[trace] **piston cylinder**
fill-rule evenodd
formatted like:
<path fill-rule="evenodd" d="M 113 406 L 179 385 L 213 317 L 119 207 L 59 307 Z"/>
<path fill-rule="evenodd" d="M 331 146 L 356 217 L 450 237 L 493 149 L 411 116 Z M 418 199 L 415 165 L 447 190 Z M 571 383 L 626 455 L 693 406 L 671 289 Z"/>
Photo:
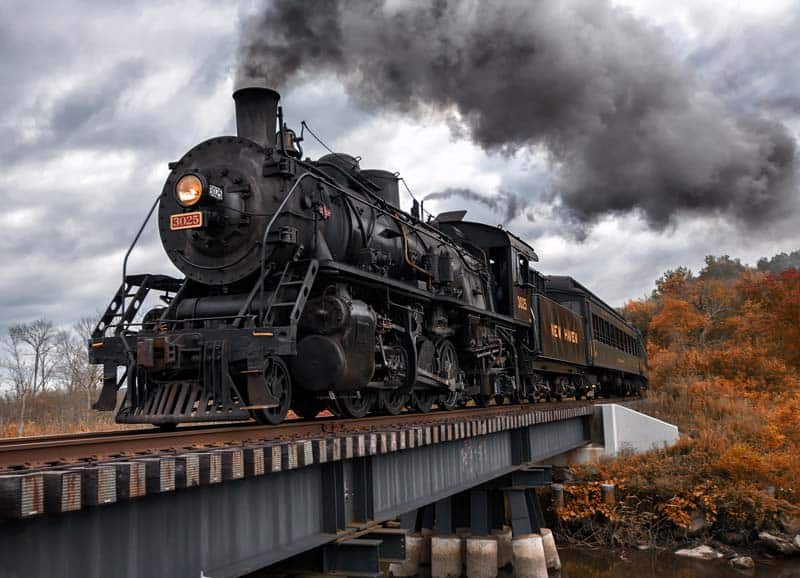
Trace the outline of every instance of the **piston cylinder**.
<path fill-rule="evenodd" d="M 375 367 L 375 334 L 376 320 L 374 312 L 367 304 L 359 300 L 348 301 L 338 296 L 324 296 L 308 302 L 300 326 L 300 332 L 304 335 L 297 344 L 297 356 L 292 359 L 292 369 L 296 383 L 305 389 L 313 391 L 353 391 L 365 387 L 372 377 Z"/>

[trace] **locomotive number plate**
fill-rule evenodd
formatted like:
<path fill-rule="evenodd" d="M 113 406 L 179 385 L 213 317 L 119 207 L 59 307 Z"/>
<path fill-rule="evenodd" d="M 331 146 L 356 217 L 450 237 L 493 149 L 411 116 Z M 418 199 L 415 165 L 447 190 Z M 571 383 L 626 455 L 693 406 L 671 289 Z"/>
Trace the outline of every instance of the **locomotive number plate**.
<path fill-rule="evenodd" d="M 199 228 L 203 226 L 203 214 L 200 210 L 195 212 L 175 214 L 170 216 L 170 230 L 178 230 L 195 228 Z"/>

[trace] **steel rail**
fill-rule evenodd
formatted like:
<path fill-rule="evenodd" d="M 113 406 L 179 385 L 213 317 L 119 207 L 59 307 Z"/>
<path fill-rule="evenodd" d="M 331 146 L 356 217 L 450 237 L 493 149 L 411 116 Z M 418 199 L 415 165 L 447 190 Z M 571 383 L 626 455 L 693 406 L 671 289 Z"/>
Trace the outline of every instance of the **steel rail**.
<path fill-rule="evenodd" d="M 603 403 L 612 403 L 640 398 L 609 398 L 611 399 L 491 406 L 484 408 L 472 407 L 427 413 L 408 412 L 397 415 L 374 415 L 359 419 L 328 417 L 307 420 L 292 419 L 276 426 L 253 424 L 222 424 L 182 427 L 168 432 L 155 429 L 131 429 L 20 438 L 0 439 L 0 473 L 18 470 L 40 469 L 74 463 L 82 463 L 171 452 L 240 445 L 249 443 L 309 439 L 392 429 L 400 427 L 441 424 L 532 411 L 546 412 L 566 408 Z"/>

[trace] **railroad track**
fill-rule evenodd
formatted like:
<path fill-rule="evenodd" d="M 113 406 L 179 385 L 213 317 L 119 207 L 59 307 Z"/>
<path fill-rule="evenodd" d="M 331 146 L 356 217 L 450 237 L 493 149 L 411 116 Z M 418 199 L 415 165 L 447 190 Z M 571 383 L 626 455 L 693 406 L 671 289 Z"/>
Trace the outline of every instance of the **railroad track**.
<path fill-rule="evenodd" d="M 37 469 L 104 460 L 251 443 L 264 443 L 336 436 L 340 434 L 352 434 L 403 427 L 457 422 L 472 419 L 508 415 L 529 410 L 547 411 L 600 403 L 617 403 L 631 398 L 613 398 L 600 400 L 571 401 L 552 403 L 492 406 L 486 408 L 471 407 L 447 411 L 438 411 L 425 414 L 405 413 L 395 416 L 379 415 L 356 419 L 325 417 L 308 420 L 294 419 L 275 426 L 242 423 L 187 426 L 169 432 L 149 428 L 0 439 L 0 474 L 23 469 Z"/>

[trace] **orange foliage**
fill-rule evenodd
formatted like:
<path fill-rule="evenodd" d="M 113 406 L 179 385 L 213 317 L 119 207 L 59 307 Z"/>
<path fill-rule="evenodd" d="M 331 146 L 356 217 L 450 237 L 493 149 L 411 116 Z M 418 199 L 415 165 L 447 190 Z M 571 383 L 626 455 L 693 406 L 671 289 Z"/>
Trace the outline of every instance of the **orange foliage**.
<path fill-rule="evenodd" d="M 621 312 L 640 327 L 648 342 L 651 390 L 642 410 L 678 425 L 684 437 L 672 448 L 603 461 L 598 465 L 574 468 L 578 478 L 590 481 L 566 492 L 567 504 L 559 513 L 566 530 L 578 520 L 615 520 L 616 511 L 604 511 L 595 483 L 606 479 L 618 486 L 618 508 L 634 499 L 640 515 L 654 516 L 676 530 L 687 528 L 701 515 L 713 531 L 770 527 L 781 512 L 800 513 L 800 460 L 796 458 L 800 441 L 800 271 L 793 269 L 777 274 L 764 274 L 741 266 L 724 268 L 734 261 L 710 257 L 697 277 L 684 268 L 664 274 L 651 297 L 628 303 Z"/>

